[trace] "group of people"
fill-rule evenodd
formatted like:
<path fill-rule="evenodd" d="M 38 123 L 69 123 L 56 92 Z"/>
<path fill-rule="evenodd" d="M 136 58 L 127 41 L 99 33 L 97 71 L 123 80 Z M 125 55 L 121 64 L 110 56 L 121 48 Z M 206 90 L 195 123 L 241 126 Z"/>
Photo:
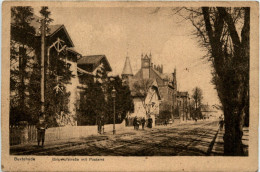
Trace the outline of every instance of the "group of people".
<path fill-rule="evenodd" d="M 142 126 L 143 131 L 145 126 L 146 121 L 144 117 L 140 120 L 136 117 L 138 116 L 136 116 L 133 121 L 133 125 L 135 130 L 138 130 L 139 128 L 140 123 Z M 148 122 L 147 126 L 148 128 L 152 128 L 152 121 L 153 123 L 152 118 L 148 118 Z"/>

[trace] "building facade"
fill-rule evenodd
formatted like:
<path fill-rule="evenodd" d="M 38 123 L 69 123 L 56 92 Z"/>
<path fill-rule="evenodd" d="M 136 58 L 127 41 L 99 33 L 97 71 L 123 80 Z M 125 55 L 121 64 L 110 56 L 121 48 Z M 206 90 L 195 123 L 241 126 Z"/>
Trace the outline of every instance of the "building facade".
<path fill-rule="evenodd" d="M 45 36 L 44 50 L 45 67 L 45 78 L 49 76 L 47 74 L 49 71 L 47 67 L 50 64 L 56 65 L 55 61 L 65 61 L 66 67 L 70 70 L 73 77 L 71 77 L 69 82 L 63 85 L 66 89 L 66 92 L 69 93 L 69 99 L 67 103 L 68 109 L 69 112 L 65 114 L 62 110 L 56 109 L 55 119 L 59 127 L 60 126 L 65 126 L 70 125 L 74 126 L 78 124 L 77 114 L 79 109 L 78 106 L 79 102 L 84 98 L 82 94 L 83 90 L 87 87 L 88 83 L 96 80 L 100 70 L 103 69 L 107 73 L 113 70 L 112 69 L 105 55 L 101 55 L 83 56 L 75 50 L 74 44 L 65 26 L 63 25 L 48 25 L 48 31 Z M 35 30 L 35 34 L 33 38 L 36 47 L 32 50 L 24 50 L 30 53 L 31 58 L 32 56 L 32 63 L 36 63 L 41 64 L 41 51 L 42 53 L 40 23 L 36 21 L 42 19 L 36 15 L 30 24 Z M 64 76 L 60 76 L 58 69 L 56 77 L 57 81 Z M 62 87 L 53 87 L 53 90 L 62 91 Z M 17 93 L 13 91 L 10 95 L 11 100 Z M 29 81 L 27 78 L 25 85 L 29 83 Z M 12 19 L 12 28 L 14 24 Z M 56 107 L 55 104 L 50 106 Z M 27 96 L 30 93 L 26 92 Z M 22 64 L 17 63 L 18 66 Z M 29 100 L 25 100 L 26 103 Z M 39 113 L 40 115 L 40 108 Z"/>
<path fill-rule="evenodd" d="M 178 114 L 174 113 L 177 106 L 177 88 L 176 69 L 174 69 L 174 72 L 170 74 L 163 73 L 163 66 L 155 65 L 152 62 L 152 55 L 145 55 L 141 54 L 141 68 L 134 76 L 131 70 L 124 70 L 127 69 L 131 69 L 130 61 L 127 56 L 124 68 L 122 73 L 122 77 L 126 83 L 130 84 L 130 88 L 133 95 L 137 99 L 136 94 L 134 88 L 135 83 L 148 82 L 146 86 L 143 84 L 144 87 L 152 87 L 158 90 L 157 99 L 156 101 L 157 105 L 156 113 L 154 113 L 154 121 L 159 124 L 167 119 L 172 119 L 177 118 Z M 136 100 L 135 106 L 140 108 L 141 107 L 137 102 L 141 100 Z M 147 92 L 149 90 L 143 90 Z"/>
<path fill-rule="evenodd" d="M 180 118 L 180 121 L 186 121 L 191 119 L 190 106 L 190 100 L 189 93 L 187 92 L 179 92 L 178 90 L 177 95 L 177 107 Z"/>

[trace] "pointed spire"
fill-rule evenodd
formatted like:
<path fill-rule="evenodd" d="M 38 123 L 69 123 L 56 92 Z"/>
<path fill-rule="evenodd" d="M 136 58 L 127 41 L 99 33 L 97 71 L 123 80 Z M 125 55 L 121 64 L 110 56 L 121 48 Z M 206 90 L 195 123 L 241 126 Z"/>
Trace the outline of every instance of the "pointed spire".
<path fill-rule="evenodd" d="M 129 58 L 127 55 L 126 59 L 122 74 L 123 75 L 133 75 L 133 74 L 130 62 Z"/>

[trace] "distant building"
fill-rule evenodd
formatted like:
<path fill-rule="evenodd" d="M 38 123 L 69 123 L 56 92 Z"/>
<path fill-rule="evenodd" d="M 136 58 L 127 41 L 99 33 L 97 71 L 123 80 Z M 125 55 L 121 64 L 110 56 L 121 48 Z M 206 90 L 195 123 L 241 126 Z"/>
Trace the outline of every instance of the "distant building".
<path fill-rule="evenodd" d="M 213 118 L 217 118 L 218 112 L 218 110 L 213 107 L 215 106 L 211 106 L 207 104 L 208 105 L 201 105 L 201 109 L 202 117 L 205 119 Z"/>
<path fill-rule="evenodd" d="M 178 118 L 178 114 L 174 113 L 177 105 L 177 88 L 176 69 L 174 69 L 174 72 L 170 74 L 163 73 L 163 66 L 155 65 L 152 62 L 152 55 L 143 55 L 142 53 L 141 58 L 141 67 L 139 71 L 134 75 L 133 74 L 131 68 L 129 57 L 126 58 L 124 69 L 122 73 L 122 77 L 125 83 L 128 83 L 132 92 L 132 96 L 136 98 L 137 99 L 136 95 L 134 92 L 133 87 L 134 83 L 139 82 L 139 83 L 143 81 L 143 80 L 147 80 L 151 81 L 149 87 L 153 87 L 154 89 L 158 90 L 157 96 L 158 98 L 156 103 L 158 104 L 157 113 L 155 113 L 154 118 L 158 122 L 161 120 Z M 135 104 L 135 109 L 138 107 L 142 107 L 136 103 Z M 136 102 L 139 100 L 135 100 Z"/>
<path fill-rule="evenodd" d="M 190 100 L 189 93 L 187 92 L 179 92 L 178 90 L 177 95 L 177 107 L 181 122 L 182 121 L 189 120 L 191 119 L 190 110 Z"/>

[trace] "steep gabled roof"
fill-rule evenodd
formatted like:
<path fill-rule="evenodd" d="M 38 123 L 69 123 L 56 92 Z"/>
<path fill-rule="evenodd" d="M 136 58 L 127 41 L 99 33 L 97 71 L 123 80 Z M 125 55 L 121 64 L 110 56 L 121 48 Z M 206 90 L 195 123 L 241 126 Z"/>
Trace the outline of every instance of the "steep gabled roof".
<path fill-rule="evenodd" d="M 93 76 L 94 74 L 85 70 L 78 67 L 77 66 L 77 71 L 80 73 L 84 74 L 91 75 Z"/>
<path fill-rule="evenodd" d="M 144 94 L 141 94 L 139 91 L 139 95 L 136 91 L 134 87 L 135 87 L 134 85 L 138 83 L 139 83 L 139 84 L 143 82 L 143 80 L 139 78 L 132 78 L 134 79 L 130 79 L 129 83 L 129 87 L 131 92 L 131 96 L 136 97 L 144 97 Z M 148 79 L 151 81 L 146 83 L 150 85 L 147 85 L 147 87 L 151 87 L 156 90 L 156 92 L 160 101 L 161 98 L 160 93 L 158 88 L 158 84 L 156 79 Z"/>
<path fill-rule="evenodd" d="M 100 63 L 101 60 L 104 60 L 106 62 L 108 69 L 105 70 L 110 71 L 112 71 L 112 69 L 105 55 L 92 55 L 90 56 L 83 56 L 79 59 L 78 60 L 78 65 L 84 65 L 89 64 L 98 65 L 96 64 Z"/>
<path fill-rule="evenodd" d="M 129 57 L 126 57 L 126 59 L 122 74 L 123 75 L 133 75 L 133 74 L 130 62 Z"/>
<path fill-rule="evenodd" d="M 105 55 L 92 55 L 90 56 L 82 56 L 82 58 L 78 59 L 78 64 L 95 64 L 99 62 L 104 56 Z"/>

